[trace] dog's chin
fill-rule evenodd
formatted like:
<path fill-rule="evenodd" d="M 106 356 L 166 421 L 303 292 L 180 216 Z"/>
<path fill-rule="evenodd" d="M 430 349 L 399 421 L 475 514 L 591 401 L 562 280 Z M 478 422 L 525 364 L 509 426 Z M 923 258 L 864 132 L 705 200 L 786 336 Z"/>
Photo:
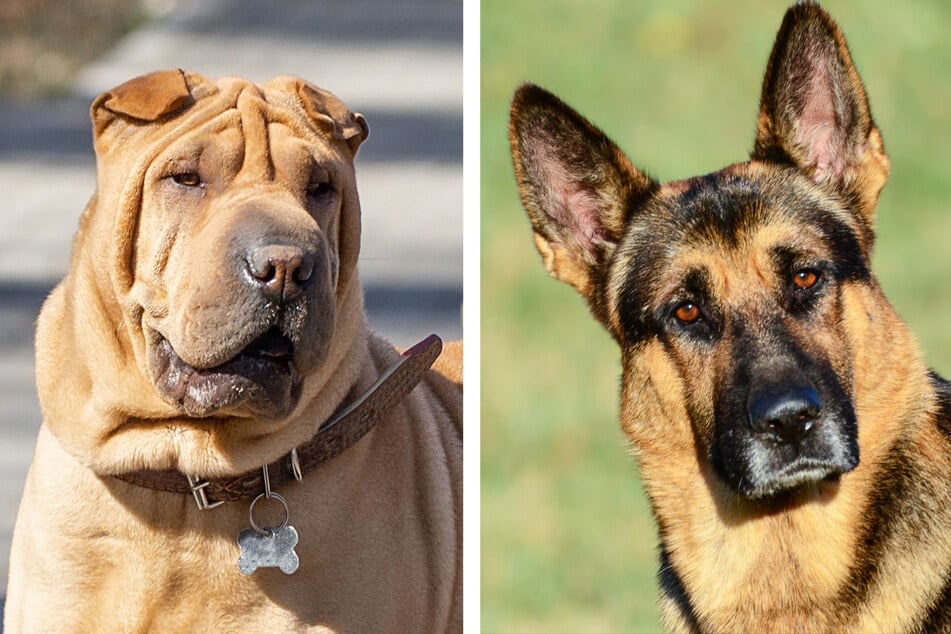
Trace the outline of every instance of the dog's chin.
<path fill-rule="evenodd" d="M 751 501 L 767 501 L 803 492 L 827 490 L 826 484 L 833 483 L 858 465 L 859 459 L 857 439 L 852 431 L 853 425 L 850 418 L 848 423 L 829 421 L 812 437 L 799 446 L 778 443 L 759 437 L 747 436 L 740 441 L 715 445 L 713 451 L 713 463 L 723 480 L 741 497 Z"/>
<path fill-rule="evenodd" d="M 770 473 L 738 482 L 736 488 L 740 495 L 752 501 L 768 501 L 811 489 L 817 490 L 820 485 L 835 483 L 844 474 L 851 470 L 856 465 L 844 462 L 819 460 L 801 458 Z"/>
<path fill-rule="evenodd" d="M 201 418 L 224 412 L 244 414 L 265 419 L 277 419 L 290 415 L 301 397 L 302 377 L 294 365 L 294 347 L 290 340 L 275 327 L 253 340 L 232 358 L 214 367 L 201 368 L 190 365 L 179 356 L 168 339 L 157 333 L 154 338 L 152 354 L 153 380 L 159 392 L 165 400 L 179 408 L 186 416 Z"/>

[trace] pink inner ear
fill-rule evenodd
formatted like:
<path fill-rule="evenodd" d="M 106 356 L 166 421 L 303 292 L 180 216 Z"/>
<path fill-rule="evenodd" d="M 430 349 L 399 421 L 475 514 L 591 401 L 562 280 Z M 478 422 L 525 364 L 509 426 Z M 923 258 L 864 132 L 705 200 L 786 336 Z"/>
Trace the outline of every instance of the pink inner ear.
<path fill-rule="evenodd" d="M 806 94 L 796 138 L 799 145 L 806 150 L 809 164 L 814 166 L 813 179 L 817 182 L 829 177 L 841 182 L 845 169 L 845 145 L 841 128 L 851 122 L 837 122 L 836 115 L 834 88 L 829 80 L 828 68 L 817 68 Z"/>
<path fill-rule="evenodd" d="M 544 207 L 546 212 L 558 226 L 559 234 L 572 240 L 586 252 L 593 253 L 597 244 L 603 243 L 607 237 L 604 230 L 601 217 L 605 204 L 594 188 L 583 184 L 566 170 L 561 162 L 540 147 L 538 164 L 542 173 L 539 182 L 548 184 L 547 203 Z"/>
<path fill-rule="evenodd" d="M 601 222 L 600 214 L 604 203 L 595 192 L 577 183 L 567 183 L 560 192 L 566 212 L 574 219 L 575 228 L 574 237 L 585 251 L 594 252 L 596 244 L 604 243 L 606 237 Z"/>

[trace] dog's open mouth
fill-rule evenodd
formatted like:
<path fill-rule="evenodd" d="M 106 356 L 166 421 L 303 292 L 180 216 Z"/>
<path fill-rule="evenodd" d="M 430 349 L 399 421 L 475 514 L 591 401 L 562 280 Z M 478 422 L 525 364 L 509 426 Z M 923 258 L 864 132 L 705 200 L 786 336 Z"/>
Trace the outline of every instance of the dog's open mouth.
<path fill-rule="evenodd" d="M 189 416 L 205 417 L 225 409 L 247 406 L 249 413 L 264 417 L 278 418 L 289 414 L 300 398 L 301 377 L 295 368 L 293 342 L 277 328 L 272 328 L 253 340 L 234 357 L 214 367 L 200 368 L 188 364 L 177 354 L 169 340 L 157 333 L 153 366 L 156 386 L 165 399 L 177 405 Z"/>
<path fill-rule="evenodd" d="M 292 359 L 294 350 L 293 345 L 289 339 L 276 328 L 272 328 L 262 335 L 255 339 L 241 352 L 231 362 L 244 357 L 266 361 L 278 364 L 289 365 Z"/>

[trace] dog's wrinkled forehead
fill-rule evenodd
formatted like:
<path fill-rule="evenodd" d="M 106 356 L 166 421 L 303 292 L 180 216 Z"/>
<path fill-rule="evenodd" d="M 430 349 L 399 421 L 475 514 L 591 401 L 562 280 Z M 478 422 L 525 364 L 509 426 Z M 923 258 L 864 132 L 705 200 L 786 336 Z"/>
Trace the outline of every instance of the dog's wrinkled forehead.
<path fill-rule="evenodd" d="M 239 162 L 236 151 L 229 154 L 240 167 L 248 157 L 249 172 L 270 178 L 273 147 L 291 147 L 287 142 L 274 144 L 273 132 L 280 128 L 280 137 L 292 136 L 303 140 L 308 150 L 349 173 L 348 180 L 353 188 L 353 162 L 359 147 L 370 131 L 362 115 L 352 112 L 333 94 L 294 77 L 278 77 L 261 86 L 244 79 L 232 77 L 214 81 L 195 73 L 170 69 L 138 77 L 98 96 L 91 108 L 97 164 L 97 202 L 91 214 L 98 231 L 112 235 L 106 243 L 114 248 L 108 259 L 122 289 L 130 288 L 133 281 L 130 263 L 147 176 L 160 159 L 199 157 L 224 128 L 238 132 L 244 152 Z M 351 239 L 358 242 L 359 220 L 353 219 Z M 358 218 L 359 204 L 355 195 L 347 198 Z M 216 144 L 226 149 L 237 144 L 229 142 Z M 359 248 L 347 249 L 355 258 Z"/>
<path fill-rule="evenodd" d="M 362 116 L 351 112 L 344 103 L 333 94 L 294 77 L 280 76 L 260 86 L 242 78 L 228 77 L 213 82 L 199 74 L 170 69 L 138 77 L 100 95 L 94 102 L 91 109 L 97 153 L 102 157 L 122 150 L 133 134 L 138 146 L 160 144 L 167 138 L 175 138 L 230 110 L 239 109 L 243 115 L 258 113 L 267 120 L 285 124 L 303 136 L 315 135 L 346 143 L 353 155 L 368 134 L 368 128 Z"/>

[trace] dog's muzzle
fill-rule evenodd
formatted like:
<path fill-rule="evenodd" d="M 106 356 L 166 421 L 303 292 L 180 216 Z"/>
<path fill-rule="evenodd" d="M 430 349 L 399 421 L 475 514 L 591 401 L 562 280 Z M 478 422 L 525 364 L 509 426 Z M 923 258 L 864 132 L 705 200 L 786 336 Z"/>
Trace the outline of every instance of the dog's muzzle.
<path fill-rule="evenodd" d="M 713 462 L 724 479 L 743 496 L 753 499 L 769 498 L 782 493 L 836 478 L 856 467 L 858 463 L 858 451 L 856 419 L 850 401 L 837 381 L 812 382 L 803 373 L 791 372 L 777 380 L 754 381 L 746 395 L 727 422 L 718 423 L 713 450 Z"/>
<path fill-rule="evenodd" d="M 335 330 L 335 292 L 318 239 L 308 235 L 295 236 L 243 224 L 230 229 L 236 235 L 228 241 L 233 246 L 212 264 L 220 274 L 188 281 L 193 292 L 177 309 L 184 317 L 151 323 L 150 356 L 152 379 L 163 398 L 192 418 L 240 411 L 260 419 L 280 419 L 290 414 L 300 401 L 303 378 L 322 364 Z"/>

